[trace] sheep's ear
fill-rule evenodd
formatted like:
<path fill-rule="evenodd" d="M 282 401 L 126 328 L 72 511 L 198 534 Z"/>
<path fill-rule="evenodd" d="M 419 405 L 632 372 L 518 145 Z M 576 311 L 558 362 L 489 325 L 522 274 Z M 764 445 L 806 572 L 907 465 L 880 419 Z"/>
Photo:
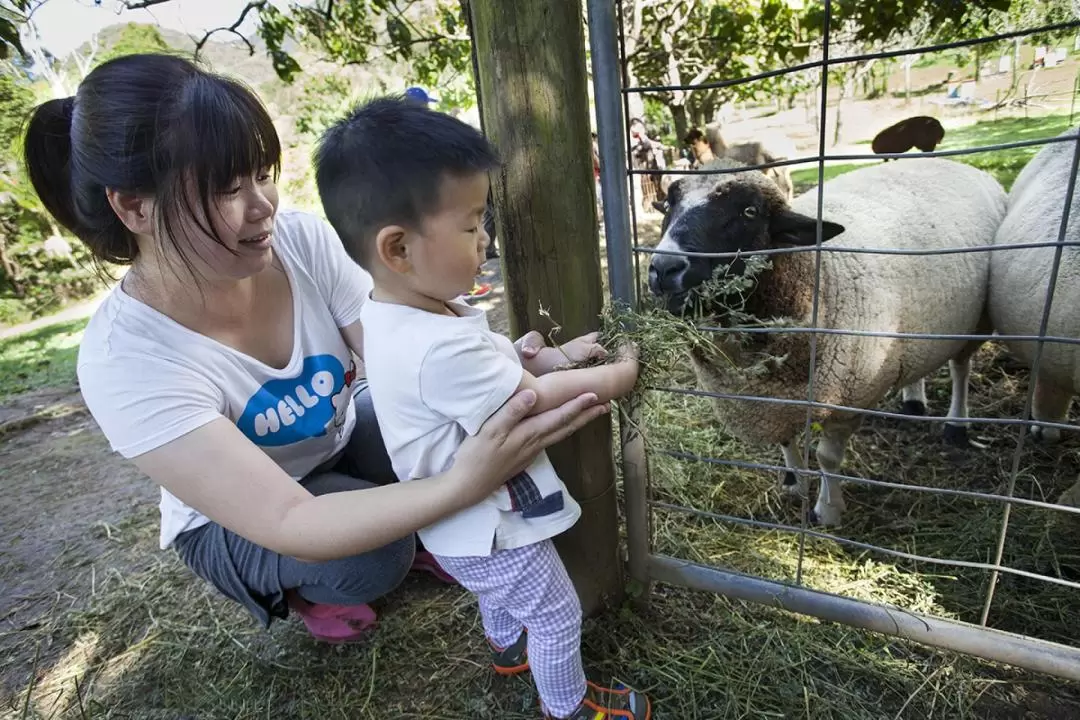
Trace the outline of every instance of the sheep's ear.
<path fill-rule="evenodd" d="M 668 209 L 666 201 L 653 200 L 652 205 L 656 210 L 662 214 L 666 214 Z"/>
<path fill-rule="evenodd" d="M 784 209 L 770 218 L 769 231 L 773 245 L 811 246 L 816 244 L 816 218 L 801 214 L 789 209 Z M 823 219 L 822 228 L 822 242 L 827 241 L 845 231 L 843 225 Z"/>

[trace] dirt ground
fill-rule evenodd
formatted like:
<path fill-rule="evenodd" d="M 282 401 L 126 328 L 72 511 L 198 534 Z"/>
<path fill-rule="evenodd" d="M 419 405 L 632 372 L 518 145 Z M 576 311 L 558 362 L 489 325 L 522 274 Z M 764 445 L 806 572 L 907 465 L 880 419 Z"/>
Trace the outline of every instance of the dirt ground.
<path fill-rule="evenodd" d="M 0 408 L 0 464 L 2 468 L 0 522 L 4 542 L 0 547 L 0 701 L 24 689 L 35 664 L 50 668 L 68 649 L 50 639 L 47 625 L 59 609 L 83 607 L 93 597 L 97 583 L 108 573 L 126 571 L 132 558 L 117 552 L 116 539 L 124 527 L 156 510 L 157 490 L 132 467 L 110 452 L 108 445 L 82 403 L 76 387 L 20 395 Z"/>

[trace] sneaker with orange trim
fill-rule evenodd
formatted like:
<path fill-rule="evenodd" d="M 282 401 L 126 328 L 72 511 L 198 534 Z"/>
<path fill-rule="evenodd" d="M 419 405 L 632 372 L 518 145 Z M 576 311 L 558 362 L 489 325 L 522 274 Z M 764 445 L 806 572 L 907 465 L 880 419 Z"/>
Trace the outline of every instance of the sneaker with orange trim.
<path fill-rule="evenodd" d="M 566 720 L 651 720 L 651 703 L 645 694 L 619 684 L 618 688 L 605 688 L 587 681 L 586 695 L 581 704 Z M 548 720 L 557 720 L 548 715 Z"/>
<path fill-rule="evenodd" d="M 523 630 L 518 639 L 511 645 L 504 649 L 499 649 L 489 641 L 493 653 L 492 666 L 495 672 L 502 676 L 512 676 L 520 674 L 529 670 L 527 655 L 527 630 Z"/>

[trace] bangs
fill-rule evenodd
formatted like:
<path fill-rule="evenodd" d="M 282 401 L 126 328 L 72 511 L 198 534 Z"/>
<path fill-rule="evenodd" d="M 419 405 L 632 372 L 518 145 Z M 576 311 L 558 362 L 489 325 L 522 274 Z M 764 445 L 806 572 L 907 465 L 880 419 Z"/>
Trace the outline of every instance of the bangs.
<path fill-rule="evenodd" d="M 179 157 L 187 161 L 174 164 L 172 170 L 179 170 L 194 180 L 202 197 L 226 190 L 240 177 L 250 176 L 262 171 L 271 171 L 276 181 L 280 170 L 281 152 L 279 137 L 267 110 L 253 93 L 238 83 L 221 77 L 198 75 L 193 77 L 188 89 L 189 96 L 179 104 L 184 109 L 171 129 L 177 133 L 176 142 L 172 144 Z"/>

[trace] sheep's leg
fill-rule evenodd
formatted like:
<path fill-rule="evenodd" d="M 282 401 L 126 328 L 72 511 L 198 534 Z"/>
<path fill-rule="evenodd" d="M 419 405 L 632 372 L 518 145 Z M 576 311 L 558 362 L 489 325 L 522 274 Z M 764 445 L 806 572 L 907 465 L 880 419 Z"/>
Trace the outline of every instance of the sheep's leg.
<path fill-rule="evenodd" d="M 787 443 L 780 445 L 782 453 L 784 466 L 786 470 L 781 473 L 779 487 L 780 491 L 789 494 L 805 496 L 808 490 L 806 474 L 796 470 L 805 470 L 797 439 L 793 439 Z"/>
<path fill-rule="evenodd" d="M 962 418 L 969 418 L 969 389 L 972 357 L 984 341 L 972 341 L 966 345 L 958 355 L 949 361 L 950 374 L 952 382 L 950 407 L 947 417 Z M 968 423 L 960 423 L 946 422 L 943 433 L 944 440 L 947 444 L 957 447 L 970 447 L 970 442 L 968 438 Z"/>
<path fill-rule="evenodd" d="M 1036 383 L 1032 409 L 1033 419 L 1040 421 L 1063 423 L 1067 421 L 1068 413 L 1072 398 L 1072 394 L 1065 388 L 1039 379 Z M 1031 435 L 1040 443 L 1051 444 L 1057 443 L 1061 438 L 1061 430 L 1057 428 L 1052 428 L 1035 425 L 1030 428 Z"/>
<path fill-rule="evenodd" d="M 969 417 L 968 396 L 971 367 L 970 357 L 964 361 L 950 360 L 949 364 L 952 383 L 951 405 L 947 416 L 964 418 Z M 947 444 L 959 447 L 969 447 L 967 424 L 947 422 L 944 428 L 944 439 Z"/>
<path fill-rule="evenodd" d="M 840 479 L 832 476 L 838 475 L 844 460 L 847 444 L 851 436 L 858 428 L 862 420 L 861 416 L 849 419 L 831 421 L 824 426 L 822 438 L 817 447 L 816 454 L 819 465 L 823 472 L 818 497 L 811 519 L 820 525 L 839 525 L 846 507 Z"/>
<path fill-rule="evenodd" d="M 927 412 L 927 401 L 925 389 L 925 379 L 921 379 L 913 383 L 902 388 L 902 404 L 901 413 L 916 416 L 925 416 Z"/>

